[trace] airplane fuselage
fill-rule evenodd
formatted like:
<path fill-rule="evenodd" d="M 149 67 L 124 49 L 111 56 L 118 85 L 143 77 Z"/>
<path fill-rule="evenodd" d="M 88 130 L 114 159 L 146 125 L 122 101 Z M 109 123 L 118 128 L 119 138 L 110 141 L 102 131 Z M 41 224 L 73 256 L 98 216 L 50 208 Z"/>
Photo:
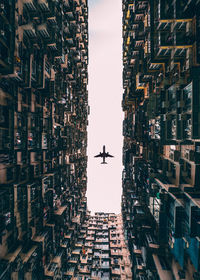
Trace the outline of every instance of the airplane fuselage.
<path fill-rule="evenodd" d="M 107 157 L 103 156 L 103 162 L 100 164 L 108 164 L 105 162 L 105 158 Z"/>
<path fill-rule="evenodd" d="M 108 157 L 114 157 L 111 155 L 107 152 L 106 153 L 105 146 L 104 144 L 103 146 L 103 150 L 102 154 L 101 152 L 97 155 L 94 157 L 102 157 L 103 158 L 103 162 L 100 164 L 107 164 L 107 162 L 105 162 L 105 158 Z"/>

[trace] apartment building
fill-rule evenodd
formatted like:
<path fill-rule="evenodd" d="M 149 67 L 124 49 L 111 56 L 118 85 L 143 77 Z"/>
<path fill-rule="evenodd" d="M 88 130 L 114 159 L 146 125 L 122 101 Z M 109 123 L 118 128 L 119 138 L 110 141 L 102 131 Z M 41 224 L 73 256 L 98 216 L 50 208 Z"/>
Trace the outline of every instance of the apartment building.
<path fill-rule="evenodd" d="M 122 216 L 111 213 L 98 212 L 93 216 L 88 213 L 86 222 L 82 227 L 77 242 L 73 248 L 69 261 L 70 265 L 66 274 L 69 278 L 66 279 L 87 280 L 98 280 L 102 279 L 107 280 L 114 279 L 112 280 L 123 279 L 132 279 L 130 255 L 124 239 Z"/>
<path fill-rule="evenodd" d="M 135 0 L 123 0 L 123 84 L 124 90 L 122 104 L 124 113 L 123 132 L 124 139 L 123 154 L 123 162 L 124 168 L 122 178 L 123 183 L 122 210 L 125 232 L 131 254 L 133 273 L 134 279 L 200 279 L 199 252 L 200 245 L 199 241 L 200 235 L 199 227 L 200 217 L 200 116 L 199 82 L 200 74 L 200 31 L 199 27 L 200 15 L 200 2 L 195 0 L 188 1 L 178 0 L 173 1 L 161 0 L 151 0 L 147 1 Z"/>
<path fill-rule="evenodd" d="M 88 43 L 88 13 L 87 0 L 0 0 L 0 7 L 0 276 L 0 280 L 66 279 L 65 274 L 68 269 L 72 247 L 76 243 L 81 226 L 86 218 L 87 201 L 85 196 L 87 183 L 87 160 L 86 149 L 87 145 L 88 101 L 87 85 Z"/>

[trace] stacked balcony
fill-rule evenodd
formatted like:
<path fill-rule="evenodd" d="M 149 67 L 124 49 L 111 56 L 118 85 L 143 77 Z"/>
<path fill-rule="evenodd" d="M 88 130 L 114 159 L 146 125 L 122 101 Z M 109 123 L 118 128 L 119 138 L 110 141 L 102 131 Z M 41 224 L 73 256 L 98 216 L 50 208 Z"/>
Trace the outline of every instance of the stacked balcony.
<path fill-rule="evenodd" d="M 81 227 L 77 242 L 73 246 L 70 258 L 69 257 L 67 272 L 64 274 L 67 279 L 74 276 L 74 279 L 114 279 L 132 279 L 131 267 L 128 250 L 125 243 L 122 224 L 122 217 L 113 213 L 108 213 L 98 212 L 92 217 L 88 211 L 87 220 Z"/>
<path fill-rule="evenodd" d="M 20 0 L 16 1 L 1 1 L 0 8 L 1 25 L 0 90 L 1 95 L 0 110 L 0 187 L 1 199 L 0 260 L 1 272 L 0 279 L 62 279 L 67 271 L 69 258 L 72 248 L 78 239 L 78 233 L 86 218 L 87 202 L 85 195 L 87 179 L 87 158 L 86 154 L 87 138 L 88 97 L 87 88 L 88 36 L 87 17 L 87 1 L 64 1 L 42 0 L 33 1 Z M 75 45 L 69 46 L 63 23 L 66 20 Z M 71 20 L 66 13 L 71 13 L 75 16 Z"/>
<path fill-rule="evenodd" d="M 14 16 L 15 12 L 15 5 L 14 1 L 1 1 L 0 8 L 0 19 L 1 17 L 0 23 L 1 21 L 0 30 L 0 69 L 1 73 L 7 74 L 12 73 L 14 65 L 14 54 L 15 34 L 15 28 L 14 24 L 15 18 Z"/>
<path fill-rule="evenodd" d="M 197 265 L 198 258 L 193 244 L 198 241 L 198 236 L 192 237 L 190 231 L 197 233 L 199 186 L 199 163 L 198 159 L 199 149 L 199 105 L 198 90 L 199 69 L 198 50 L 199 30 L 196 23 L 199 6 L 198 1 L 172 1 L 154 1 L 123 1 L 123 83 L 124 89 L 122 105 L 124 113 L 123 134 L 124 138 L 123 159 L 124 168 L 122 178 L 122 212 L 126 237 L 129 245 L 133 267 L 133 274 L 136 279 L 198 279 L 200 271 Z M 137 42 L 141 41 L 141 45 Z"/>

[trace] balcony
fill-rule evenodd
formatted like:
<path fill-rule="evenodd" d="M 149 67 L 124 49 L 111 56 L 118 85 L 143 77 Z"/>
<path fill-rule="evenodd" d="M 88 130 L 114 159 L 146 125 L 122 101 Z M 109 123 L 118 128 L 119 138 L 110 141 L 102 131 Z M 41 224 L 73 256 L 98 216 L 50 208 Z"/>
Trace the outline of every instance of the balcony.
<path fill-rule="evenodd" d="M 24 264 L 26 264 L 26 268 L 25 270 L 26 272 L 31 274 L 31 273 L 37 269 L 41 277 L 41 274 L 39 272 L 41 268 L 39 264 L 41 260 L 42 256 L 42 254 L 40 246 L 34 245 L 25 252 L 21 253 L 21 257 Z M 32 275 L 29 275 L 29 276 L 30 277 Z"/>
<path fill-rule="evenodd" d="M 35 177 L 33 178 L 38 178 L 41 174 L 41 164 L 39 163 L 32 163 L 32 164 L 30 168 L 30 172 L 31 176 Z"/>
<path fill-rule="evenodd" d="M 45 269 L 45 276 L 52 280 L 56 278 L 55 277 L 59 275 L 59 271 L 58 264 L 54 262 L 51 262 L 49 266 L 47 266 L 49 267 Z"/>
<path fill-rule="evenodd" d="M 50 12 L 50 10 L 48 0 L 38 0 L 38 5 L 42 12 Z"/>
<path fill-rule="evenodd" d="M 177 162 L 179 162 L 180 158 L 180 151 L 176 150 L 170 150 L 169 158 L 174 161 Z"/>
<path fill-rule="evenodd" d="M 134 273 L 136 276 L 139 272 L 144 271 L 145 271 L 146 266 L 141 256 L 134 255 L 133 259 L 134 265 L 134 269 L 133 267 Z"/>
<path fill-rule="evenodd" d="M 42 38 L 46 40 L 50 39 L 50 33 L 48 25 L 45 23 L 44 24 L 38 25 L 37 28 L 37 32 Z"/>
<path fill-rule="evenodd" d="M 184 32 L 177 31 L 176 34 L 176 41 L 175 39 L 176 48 L 183 49 L 191 48 L 193 45 L 193 41 L 194 41 L 192 33 L 186 33 L 184 29 Z"/>
<path fill-rule="evenodd" d="M 30 13 L 36 13 L 37 11 L 37 9 L 35 5 L 33 0 L 23 0 L 24 7 L 22 8 L 26 7 L 24 8 Z"/>
<path fill-rule="evenodd" d="M 160 31 L 166 31 L 170 32 L 171 31 L 171 27 L 172 23 L 170 20 L 160 20 L 159 22 L 158 20 L 157 30 Z"/>
<path fill-rule="evenodd" d="M 159 32 L 157 41 L 155 43 L 155 52 L 158 58 L 159 57 L 164 57 L 162 58 L 169 57 L 171 54 L 172 50 L 174 51 L 173 55 L 176 57 L 184 57 L 185 53 L 186 50 L 192 48 L 192 39 L 190 35 L 189 38 L 189 39 L 186 40 L 184 36 L 184 38 L 180 36 L 180 37 L 175 40 L 173 36 L 173 34 L 169 35 L 167 34 L 169 33 Z"/>
<path fill-rule="evenodd" d="M 7 261 L 3 260 L 1 260 L 0 263 L 0 275 L 1 279 L 10 279 L 11 275 L 10 270 L 10 266 Z"/>
<path fill-rule="evenodd" d="M 57 210 L 55 210 L 54 214 L 58 220 L 58 223 L 60 219 L 61 221 L 63 217 L 64 220 L 65 211 L 66 213 L 67 206 L 59 206 L 58 205 Z"/>
<path fill-rule="evenodd" d="M 184 153 L 184 157 L 186 160 L 194 162 L 195 160 L 195 151 L 193 150 L 185 149 Z"/>
<path fill-rule="evenodd" d="M 159 1 L 159 4 L 157 5 L 156 16 L 155 18 L 158 20 L 168 21 L 172 20 L 173 16 L 173 5 L 168 5 L 168 4 L 167 0 L 163 0 L 165 1 Z"/>
<path fill-rule="evenodd" d="M 12 183 L 15 179 L 16 181 L 16 167 L 12 166 L 13 165 L 9 165 L 5 167 L 3 166 L 1 166 L 0 173 L 0 184 L 7 184 Z"/>
<path fill-rule="evenodd" d="M 72 11 L 69 11 L 65 12 L 66 17 L 70 23 L 71 25 L 72 23 L 71 22 L 75 21 L 76 20 L 76 16 L 74 12 Z"/>
<path fill-rule="evenodd" d="M 167 131 L 166 131 L 167 133 L 166 138 L 169 140 L 176 140 L 177 138 L 177 120 L 175 115 L 168 115 L 167 118 L 168 118 L 167 123 L 167 127 L 166 125 Z"/>
<path fill-rule="evenodd" d="M 183 160 L 183 164 L 181 169 L 182 183 L 189 184 L 189 186 L 197 186 L 199 183 L 199 179 L 198 175 L 197 175 L 200 169 L 200 165 L 196 164 L 192 162 L 190 162 Z M 187 185 L 186 186 L 187 188 Z"/>
<path fill-rule="evenodd" d="M 177 107 L 177 100 L 180 94 L 179 93 L 176 89 L 176 88 L 174 85 L 172 86 L 168 89 L 168 99 L 169 105 L 168 110 L 172 112 L 175 111 L 176 111 Z"/>
<path fill-rule="evenodd" d="M 13 212 L 12 206 L 14 199 L 12 189 L 7 189 L 5 188 L 1 190 L 0 195 L 0 216 L 1 221 L 0 232 L 1 233 L 5 230 L 10 230 L 13 224 L 13 215 L 12 210 Z"/>
<path fill-rule="evenodd" d="M 22 26 L 23 32 L 24 30 L 24 35 L 26 36 L 31 40 L 35 40 L 37 38 L 36 31 L 33 24 L 31 23 L 27 24 L 26 24 Z"/>
<path fill-rule="evenodd" d="M 195 205 L 191 207 L 191 227 L 190 231 L 191 229 L 190 235 L 193 237 L 200 237 L 200 210 L 198 206 L 197 207 L 196 205 L 198 205 L 198 198 L 194 199 L 196 198 L 191 198 L 192 202 L 193 202 L 192 205 Z"/>
<path fill-rule="evenodd" d="M 183 120 L 183 138 L 187 140 L 191 140 L 192 136 L 192 122 L 191 117 L 190 115 L 186 115 L 186 120 Z"/>
<path fill-rule="evenodd" d="M 13 3 L 8 2 L 6 1 L 2 1 L 0 8 L 0 15 L 2 18 L 6 23 L 11 23 L 9 22 L 13 19 L 12 18 L 14 7 Z"/>
<path fill-rule="evenodd" d="M 199 224 L 200 226 L 199 219 L 199 195 L 198 195 L 191 193 L 186 193 L 187 198 L 186 202 L 187 216 L 185 217 L 188 217 L 187 221 L 187 225 L 188 229 L 187 236 L 191 237 L 186 239 L 188 239 L 188 242 L 185 238 L 186 244 L 186 249 L 185 249 L 190 258 L 193 265 L 198 272 L 199 268 L 199 256 L 200 244 L 199 240 L 200 234 L 200 229 Z M 196 253 L 194 253 L 194 245 L 196 249 Z"/>
<path fill-rule="evenodd" d="M 9 30 L 8 26 L 6 24 L 5 26 L 3 25 L 1 26 L 0 27 L 0 40 L 1 42 L 4 46 L 9 48 L 10 47 L 10 43 L 11 33 L 12 30 Z"/>
<path fill-rule="evenodd" d="M 13 72 L 13 68 L 14 48 L 14 40 L 15 32 L 13 28 L 12 27 L 14 26 L 14 22 L 15 4 L 12 2 L 8 3 L 7 1 L 3 1 L 1 2 L 0 11 L 0 23 L 1 21 L 0 30 L 0 69 L 1 73 L 6 74 L 4 75 L 9 74 Z"/>
<path fill-rule="evenodd" d="M 173 42 L 173 38 L 166 34 L 160 33 L 160 35 L 155 43 L 155 47 L 154 51 L 155 51 L 157 57 L 169 57 L 173 48 L 174 44 Z"/>
<path fill-rule="evenodd" d="M 54 16 L 50 17 L 48 17 L 47 20 L 48 24 L 52 26 L 52 27 L 56 27 L 57 23 L 56 17 Z"/>
<path fill-rule="evenodd" d="M 65 276 L 72 277 L 75 275 L 75 270 L 76 266 L 72 264 L 69 264 L 67 270 L 64 274 Z"/>

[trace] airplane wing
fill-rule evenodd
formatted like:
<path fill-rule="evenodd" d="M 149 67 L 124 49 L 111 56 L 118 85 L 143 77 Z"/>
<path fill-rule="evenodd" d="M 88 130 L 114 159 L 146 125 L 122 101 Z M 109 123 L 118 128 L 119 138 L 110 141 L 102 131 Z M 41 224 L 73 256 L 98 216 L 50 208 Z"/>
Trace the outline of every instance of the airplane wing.
<path fill-rule="evenodd" d="M 113 156 L 108 153 L 106 153 L 106 157 L 115 157 Z"/>
<path fill-rule="evenodd" d="M 102 153 L 97 154 L 99 155 L 93 156 L 96 157 L 102 157 Z"/>

